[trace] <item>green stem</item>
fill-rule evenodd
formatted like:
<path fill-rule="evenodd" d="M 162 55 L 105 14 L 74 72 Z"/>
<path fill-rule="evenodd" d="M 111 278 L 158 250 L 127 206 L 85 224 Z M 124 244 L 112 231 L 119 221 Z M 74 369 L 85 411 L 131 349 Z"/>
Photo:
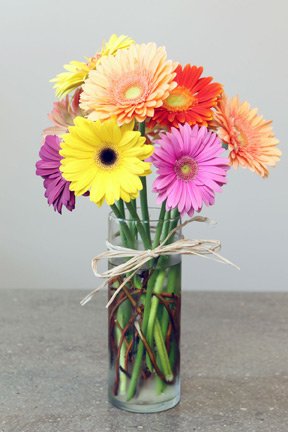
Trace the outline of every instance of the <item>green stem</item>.
<path fill-rule="evenodd" d="M 140 201 L 142 217 L 143 222 L 147 237 L 148 237 L 151 244 L 150 229 L 149 211 L 148 208 L 147 190 L 147 186 L 146 177 L 141 177 L 140 179 L 142 183 L 142 189 L 140 192 Z"/>
<path fill-rule="evenodd" d="M 176 291 L 176 283 L 178 275 L 179 269 L 178 265 L 171 267 L 169 272 L 167 284 L 167 288 L 166 292 L 170 294 L 175 293 Z M 161 327 L 163 336 L 164 334 L 165 336 L 167 331 L 169 320 L 169 316 L 167 311 L 164 307 L 161 322 Z"/>
<path fill-rule="evenodd" d="M 139 217 L 137 212 L 131 203 L 132 202 L 126 203 L 127 208 L 131 215 L 135 220 L 137 224 L 137 228 L 140 235 L 142 239 L 145 249 L 150 249 L 151 247 L 151 243 L 148 237 L 147 236 L 145 229 Z"/>
<path fill-rule="evenodd" d="M 158 319 L 156 319 L 155 324 L 155 329 L 154 334 L 155 342 L 159 356 L 161 365 L 162 367 L 162 371 L 164 374 L 167 381 L 172 381 L 173 379 L 173 373 L 171 368 L 170 363 L 165 344 L 162 333 L 160 324 Z"/>
<path fill-rule="evenodd" d="M 177 208 L 176 208 L 172 210 L 171 215 L 171 219 L 169 228 L 169 232 L 171 232 L 177 225 L 180 218 L 180 214 Z M 168 240 L 168 243 L 172 242 L 173 238 L 173 237 Z"/>
<path fill-rule="evenodd" d="M 162 242 L 167 236 L 169 231 L 170 221 L 171 214 L 171 210 L 169 210 L 165 212 L 165 214 L 163 228 L 161 235 L 161 239 L 160 242 Z"/>
<path fill-rule="evenodd" d="M 144 350 L 144 345 L 141 339 L 139 342 L 135 361 L 127 393 L 127 401 L 131 400 L 135 393 L 140 371 L 143 358 Z M 149 279 L 145 298 L 143 318 L 142 326 L 141 330 L 144 335 L 146 332 L 150 310 L 151 299 L 155 280 L 157 273 L 153 272 Z"/>
<path fill-rule="evenodd" d="M 176 285 L 178 274 L 178 266 L 173 266 L 169 271 L 167 285 L 167 293 L 171 294 L 176 292 L 177 288 Z M 165 338 L 167 332 L 169 321 L 169 316 L 167 311 L 164 307 L 163 310 L 161 320 L 161 329 L 163 337 Z M 163 392 L 166 386 L 166 384 L 159 378 L 161 377 L 157 377 L 156 382 L 156 390 L 157 394 L 159 394 Z M 172 363 L 170 362 L 171 367 L 172 367 Z M 157 356 L 157 362 L 158 360 L 158 356 Z"/>
<path fill-rule="evenodd" d="M 139 131 L 141 135 L 141 136 L 145 136 L 145 121 L 141 122 L 139 124 Z"/>
<path fill-rule="evenodd" d="M 151 307 L 148 322 L 147 329 L 147 333 L 146 337 L 148 345 L 152 348 L 154 328 L 158 305 L 159 305 L 159 300 L 157 296 L 153 296 L 153 297 L 151 301 Z M 160 294 L 162 290 L 165 278 L 165 270 L 159 270 L 158 275 L 155 283 L 155 287 L 153 293 L 156 294 Z M 148 360 L 149 356 L 147 354 L 147 363 L 149 367 L 149 369 L 152 369 L 152 365 L 150 359 Z"/>
<path fill-rule="evenodd" d="M 161 208 L 157 225 L 155 236 L 153 241 L 152 248 L 154 248 L 158 246 L 160 241 L 161 234 L 163 226 L 165 214 L 165 202 L 163 202 Z"/>
<path fill-rule="evenodd" d="M 158 312 L 159 301 L 156 296 L 152 298 L 150 315 L 148 323 L 147 336 L 147 342 L 151 347 L 153 342 L 153 336 L 156 344 L 154 325 L 156 317 Z M 179 214 L 178 209 L 173 209 L 171 213 L 171 211 L 166 212 L 165 216 L 164 227 L 161 240 L 162 241 L 164 240 L 170 231 L 176 227 L 179 219 Z M 157 279 L 155 288 L 154 293 L 160 294 L 162 290 L 163 281 L 159 280 L 159 285 Z M 159 260 L 159 265 L 163 266 L 168 257 L 162 256 Z M 152 364 L 147 354 L 146 359 L 148 368 L 152 371 Z M 167 330 L 166 326 L 166 331 L 162 333 L 165 338 Z M 168 243 L 173 240 L 169 239 Z M 158 354 L 158 360 L 159 358 L 159 352 Z"/>
<path fill-rule="evenodd" d="M 131 231 L 133 234 L 135 242 L 136 242 L 138 235 L 137 227 L 136 226 L 135 221 L 131 220 L 129 222 L 129 227 Z M 136 212 L 137 212 L 137 206 L 136 197 L 135 199 L 131 200 L 131 204 L 132 204 Z"/>
<path fill-rule="evenodd" d="M 154 339 L 156 344 L 157 350 L 157 354 L 156 358 L 158 363 L 159 359 L 161 363 L 165 360 L 161 359 L 161 352 L 159 352 L 159 348 L 157 346 L 157 335 L 155 334 L 156 330 L 156 321 L 158 320 L 157 315 L 159 308 L 159 300 L 157 296 L 154 296 L 151 301 L 151 306 L 149 318 L 147 328 L 147 341 L 152 349 L 153 339 Z M 165 270 L 160 270 L 155 284 L 154 293 L 159 295 L 162 291 L 165 279 Z M 171 281 L 170 271 L 169 273 L 170 279 L 169 283 L 169 287 L 167 287 L 167 292 L 173 292 L 175 285 L 174 281 L 176 280 L 177 272 L 176 268 L 176 272 L 172 270 L 173 275 L 173 279 Z M 152 373 L 153 367 L 151 361 L 148 355 L 146 355 L 146 362 L 149 369 Z M 165 336 L 167 331 L 168 325 L 168 319 L 169 317 L 167 311 L 163 308 L 167 315 L 167 325 L 165 331 L 163 331 L 163 326 L 161 326 L 161 335 Z M 165 353 L 167 359 L 169 354 L 167 354 L 165 344 L 164 345 Z M 159 340 L 159 334 L 158 337 Z"/>
<path fill-rule="evenodd" d="M 125 219 L 125 212 L 124 203 L 122 199 L 119 199 L 117 203 L 118 203 L 118 208 L 121 214 L 123 219 Z"/>
<path fill-rule="evenodd" d="M 174 293 L 178 292 L 179 288 L 177 285 L 178 270 L 178 266 L 173 266 L 169 273 L 167 285 L 167 289 L 168 293 Z M 180 219 L 180 214 L 177 207 L 171 211 L 171 219 L 169 229 L 169 233 L 177 226 Z M 172 339 L 170 350 L 169 357 L 171 368 L 173 368 L 175 360 L 176 354 L 176 341 Z M 163 312 L 164 313 L 163 317 L 162 328 L 162 333 L 165 338 L 165 336 L 167 331 L 169 318 L 168 313 L 165 308 Z M 173 236 L 168 239 L 168 244 L 173 242 L 174 236 Z M 162 387 L 162 391 L 164 391 L 166 384 L 161 381 Z"/>
<path fill-rule="evenodd" d="M 140 192 L 140 204 L 141 208 L 142 218 L 147 236 L 151 244 L 150 229 L 149 212 L 148 207 L 147 188 L 147 184 L 146 177 L 141 177 L 142 186 L 142 190 Z M 139 131 L 141 135 L 141 136 L 145 137 L 145 121 L 141 123 L 139 123 Z"/>
<path fill-rule="evenodd" d="M 127 385 L 127 378 L 125 374 L 120 369 L 119 374 L 119 393 L 121 394 L 125 394 Z M 125 324 L 126 324 L 125 315 L 124 311 L 120 307 L 117 312 L 117 320 L 121 328 L 124 328 Z M 119 365 L 125 368 L 125 359 L 126 349 L 124 341 L 120 349 L 120 354 Z M 122 334 L 119 328 L 116 326 L 115 332 L 116 331 L 117 344 L 118 346 L 121 339 Z"/>
<path fill-rule="evenodd" d="M 134 241 L 134 240 L 129 229 L 129 228 L 126 223 L 123 219 L 121 214 L 116 204 L 114 204 L 110 206 L 115 215 L 119 220 L 120 224 L 120 233 L 124 246 L 126 246 L 133 245 Z"/>

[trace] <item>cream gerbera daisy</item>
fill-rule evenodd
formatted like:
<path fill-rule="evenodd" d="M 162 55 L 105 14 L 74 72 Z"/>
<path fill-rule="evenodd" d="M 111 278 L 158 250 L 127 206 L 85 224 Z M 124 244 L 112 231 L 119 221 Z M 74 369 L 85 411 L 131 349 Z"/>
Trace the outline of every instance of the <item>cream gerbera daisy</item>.
<path fill-rule="evenodd" d="M 102 51 L 96 53 L 95 56 L 86 59 L 86 62 L 76 61 L 72 61 L 68 64 L 64 65 L 65 72 L 60 73 L 50 81 L 55 83 L 54 87 L 56 91 L 56 96 L 59 98 L 69 93 L 73 90 L 81 86 L 91 70 L 95 69 L 97 65 L 103 57 L 110 55 L 115 55 L 118 50 L 126 48 L 135 43 L 136 42 L 127 36 L 123 35 L 118 36 L 114 33 L 108 41 L 103 43 Z"/>
<path fill-rule="evenodd" d="M 144 121 L 146 117 L 153 117 L 155 108 L 162 106 L 163 102 L 177 85 L 173 80 L 176 75 L 174 71 L 178 64 L 167 59 L 166 50 L 162 47 L 157 47 L 155 43 L 136 45 L 135 44 L 124 50 L 118 50 L 115 56 L 109 56 L 102 58 L 96 70 L 91 71 L 83 86 L 83 93 L 81 94 L 80 107 L 87 113 L 90 120 L 106 119 L 114 115 L 117 119 L 119 125 L 129 123 L 134 119 L 140 122 Z"/>
<path fill-rule="evenodd" d="M 145 144 L 145 140 L 138 131 L 134 131 L 134 121 L 122 127 L 118 126 L 115 119 L 110 119 L 104 122 L 94 122 L 81 117 L 75 117 L 74 126 L 69 128 L 69 133 L 64 135 L 60 153 L 62 157 L 60 169 L 64 178 L 71 182 L 70 189 L 77 196 L 90 191 L 90 199 L 100 207 L 106 199 L 108 204 L 112 205 L 121 198 L 127 202 L 137 197 L 139 192 L 143 188 L 139 176 L 145 176 L 151 173 L 150 168 L 151 163 L 143 161 L 152 155 L 154 146 Z"/>

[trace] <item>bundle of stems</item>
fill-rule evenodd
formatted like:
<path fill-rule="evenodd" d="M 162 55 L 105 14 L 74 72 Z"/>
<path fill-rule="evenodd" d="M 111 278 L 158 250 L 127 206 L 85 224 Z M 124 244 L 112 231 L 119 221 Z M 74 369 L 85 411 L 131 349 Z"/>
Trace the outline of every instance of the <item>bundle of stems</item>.
<path fill-rule="evenodd" d="M 179 317 L 175 318 L 180 308 L 180 296 L 177 288 L 178 266 L 167 266 L 167 257 L 163 256 L 151 259 L 146 269 L 142 269 L 140 273 L 134 276 L 118 295 L 110 307 L 110 342 L 115 359 L 115 373 L 114 394 L 123 393 L 128 401 L 134 397 L 141 379 L 155 376 L 157 392 L 162 393 L 166 386 L 174 382 L 179 365 L 177 361 L 177 353 L 179 342 Z M 176 227 L 180 217 L 178 210 L 166 211 L 164 202 L 161 207 L 154 237 L 152 239 L 147 196 L 146 178 L 142 176 L 142 183 L 143 187 L 140 193 L 140 202 L 141 216 L 139 216 L 136 201 L 125 203 L 121 200 L 111 207 L 119 222 L 119 229 L 123 245 L 130 248 L 135 248 L 139 236 L 145 249 L 152 249 L 159 245 L 166 238 L 168 233 Z M 110 291 L 116 289 L 123 280 L 118 278 L 110 284 Z M 145 124 L 140 122 L 139 127 L 141 134 L 145 135 Z"/>

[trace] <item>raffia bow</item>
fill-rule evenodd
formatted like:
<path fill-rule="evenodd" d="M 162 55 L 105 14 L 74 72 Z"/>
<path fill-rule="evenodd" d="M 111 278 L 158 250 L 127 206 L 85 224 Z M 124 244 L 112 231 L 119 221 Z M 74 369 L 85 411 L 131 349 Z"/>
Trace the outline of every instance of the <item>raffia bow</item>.
<path fill-rule="evenodd" d="M 99 291 L 103 288 L 116 277 L 129 273 L 129 274 L 113 294 L 106 306 L 108 308 L 120 291 L 134 276 L 140 268 L 153 258 L 157 258 L 161 256 L 170 255 L 194 255 L 212 259 L 222 263 L 228 264 L 238 269 L 240 268 L 218 253 L 221 248 L 221 242 L 218 240 L 191 240 L 184 237 L 172 243 L 166 244 L 169 239 L 178 231 L 185 226 L 195 221 L 211 223 L 207 217 L 197 216 L 186 221 L 170 231 L 166 238 L 154 249 L 142 250 L 137 250 L 111 244 L 107 241 L 106 243 L 108 250 L 101 253 L 92 259 L 92 268 L 95 275 L 100 278 L 105 278 L 105 281 L 99 286 L 88 294 L 80 303 L 83 307 Z M 115 258 L 127 258 L 130 257 L 127 261 L 103 272 L 98 272 L 98 265 L 100 261 L 104 259 L 109 260 Z"/>

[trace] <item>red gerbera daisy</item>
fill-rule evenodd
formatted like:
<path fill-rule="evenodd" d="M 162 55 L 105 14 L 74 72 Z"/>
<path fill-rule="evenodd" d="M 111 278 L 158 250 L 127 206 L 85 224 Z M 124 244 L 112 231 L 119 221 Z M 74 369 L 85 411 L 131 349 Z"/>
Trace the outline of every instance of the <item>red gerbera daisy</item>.
<path fill-rule="evenodd" d="M 161 107 L 156 109 L 153 117 L 149 123 L 149 126 L 152 127 L 156 124 L 166 125 L 170 127 L 175 126 L 177 127 L 179 123 L 188 123 L 191 125 L 197 124 L 207 126 L 208 122 L 212 120 L 213 116 L 212 108 L 217 105 L 217 101 L 223 90 L 222 85 L 218 83 L 212 83 L 213 77 L 201 77 L 203 71 L 203 67 L 192 66 L 188 64 L 183 68 L 180 64 L 175 71 L 177 75 L 174 79 L 177 83 L 177 87 L 172 90 L 170 94 Z"/>

